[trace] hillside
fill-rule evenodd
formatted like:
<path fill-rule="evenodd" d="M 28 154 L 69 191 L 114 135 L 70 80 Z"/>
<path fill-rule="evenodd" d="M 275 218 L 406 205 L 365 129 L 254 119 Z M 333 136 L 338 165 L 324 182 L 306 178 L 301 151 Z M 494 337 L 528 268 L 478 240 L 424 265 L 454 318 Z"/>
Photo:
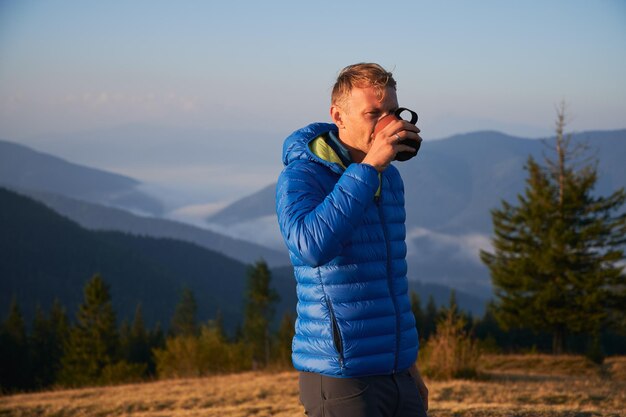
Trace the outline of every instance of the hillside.
<path fill-rule="evenodd" d="M 131 319 L 136 305 L 141 302 L 146 323 L 153 326 L 158 321 L 167 328 L 182 287 L 186 286 L 193 290 L 197 299 L 199 320 L 204 321 L 215 316 L 218 310 L 222 312 L 226 326 L 232 329 L 240 322 L 246 279 L 246 265 L 194 244 L 170 239 L 160 239 L 137 236 L 116 232 L 97 232 L 84 229 L 74 222 L 59 215 L 42 204 L 0 187 L 0 231 L 0 250 L 3 255 L 0 259 L 0 311 L 7 311 L 10 300 L 15 296 L 28 322 L 32 318 L 36 304 L 47 309 L 55 298 L 59 298 L 72 315 L 81 299 L 84 283 L 95 273 L 100 273 L 110 285 L 114 306 L 120 319 Z M 273 283 L 286 305 L 295 306 L 293 282 L 283 282 L 278 275 Z"/>
<path fill-rule="evenodd" d="M 44 203 L 58 213 L 71 219 L 86 229 L 97 230 L 117 231 L 139 235 L 161 238 L 169 238 L 191 242 L 239 261 L 248 264 L 264 259 L 271 267 L 289 264 L 289 259 L 287 254 L 245 241 L 236 239 L 204 229 L 176 221 L 155 217 L 139 216 L 124 210 L 78 200 L 58 194 L 36 191 L 16 190 Z"/>
<path fill-rule="evenodd" d="M 60 158 L 44 153 L 36 151 L 28 147 L 10 142 L 0 140 L 0 185 L 10 188 L 14 188 L 43 191 L 60 194 L 79 199 L 112 206 L 121 207 L 155 215 L 163 214 L 163 209 L 162 205 L 158 200 L 139 190 L 140 182 L 128 177 L 72 163 Z"/>
<path fill-rule="evenodd" d="M 201 322 L 213 317 L 219 309 L 223 315 L 225 324 L 231 331 L 241 322 L 246 282 L 247 265 L 195 244 L 172 239 L 138 236 L 117 232 L 89 231 L 38 202 L 0 187 L 0 230 L 0 249 L 4 255 L 0 259 L 0 312 L 7 312 L 10 301 L 15 295 L 28 324 L 32 318 L 37 304 L 47 310 L 55 298 L 59 298 L 72 316 L 81 300 L 84 283 L 95 273 L 100 273 L 110 285 L 115 309 L 119 320 L 132 318 L 136 305 L 141 302 L 146 323 L 151 326 L 158 322 L 167 328 L 182 288 L 186 286 L 193 290 L 198 304 L 198 317 Z M 288 266 L 272 269 L 272 283 L 281 297 L 276 309 L 276 322 L 280 320 L 285 312 L 294 312 L 296 300 L 295 281 L 292 268 Z M 419 293 L 424 308 L 429 295 L 433 295 L 438 305 L 448 303 L 450 288 L 438 285 L 413 283 L 412 288 Z M 478 315 L 482 314 L 486 300 L 458 292 L 457 299 L 460 306 Z"/>

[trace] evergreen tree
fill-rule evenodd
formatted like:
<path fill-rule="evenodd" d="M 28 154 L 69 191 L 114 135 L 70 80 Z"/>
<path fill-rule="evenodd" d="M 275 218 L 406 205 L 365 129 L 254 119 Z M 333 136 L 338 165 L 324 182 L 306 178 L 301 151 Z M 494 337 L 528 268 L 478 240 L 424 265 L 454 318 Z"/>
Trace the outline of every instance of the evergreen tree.
<path fill-rule="evenodd" d="M 193 291 L 184 286 L 181 296 L 170 325 L 170 336 L 183 336 L 196 335 L 198 334 L 197 313 L 197 305 Z"/>
<path fill-rule="evenodd" d="M 475 336 L 474 332 L 476 324 L 476 320 L 474 319 L 473 314 L 471 311 L 461 311 L 461 316 L 464 320 L 466 324 L 465 329 L 466 333 Z"/>
<path fill-rule="evenodd" d="M 241 323 L 238 323 L 235 328 L 233 340 L 236 342 L 243 342 L 245 338 L 244 339 L 243 329 Z"/>
<path fill-rule="evenodd" d="M 497 321 L 494 314 L 495 308 L 493 301 L 490 301 L 487 306 L 484 314 L 482 318 L 478 321 L 476 326 L 475 333 L 477 338 L 483 340 L 489 338 L 494 339 L 499 346 L 502 346 L 503 340 L 501 339 L 502 335 L 502 331 L 498 325 Z"/>
<path fill-rule="evenodd" d="M 165 345 L 165 341 L 166 337 L 160 323 L 157 323 L 154 328 L 154 329 L 149 332 L 149 342 L 150 346 L 155 347 L 162 347 Z"/>
<path fill-rule="evenodd" d="M 132 363 L 150 363 L 150 350 L 148 333 L 145 327 L 145 323 L 144 323 L 141 304 L 138 304 L 136 308 L 134 319 L 131 327 L 131 331 L 130 335 L 131 337 L 130 352 L 128 361 Z"/>
<path fill-rule="evenodd" d="M 414 317 L 415 317 L 416 327 L 418 331 L 418 335 L 423 339 L 423 335 L 425 323 L 425 318 L 424 314 L 422 310 L 421 303 L 419 296 L 415 291 L 411 291 L 410 295 L 411 303 L 411 307 Z"/>
<path fill-rule="evenodd" d="M 49 346 L 50 336 L 52 331 L 41 307 L 37 304 L 32 324 L 32 331 L 29 340 L 29 350 L 31 373 L 31 382 L 34 387 L 42 387 L 50 384 L 54 381 L 50 376 L 51 372 L 48 368 Z"/>
<path fill-rule="evenodd" d="M 134 364 L 145 364 L 147 370 L 154 367 L 151 351 L 150 340 L 149 334 L 145 327 L 142 314 L 142 308 L 140 303 L 136 308 L 132 325 L 128 325 L 125 321 L 120 330 L 120 342 L 122 349 L 122 356 L 127 363 Z"/>
<path fill-rule="evenodd" d="M 494 252 L 481 251 L 481 258 L 490 270 L 497 300 L 495 314 L 504 329 L 527 326 L 537 331 L 543 330 L 553 333 L 553 353 L 563 352 L 566 332 L 584 332 L 597 337 L 604 326 L 613 318 L 624 317 L 626 302 L 626 279 L 618 262 L 624 259 L 623 246 L 626 241 L 626 215 L 618 213 L 626 200 L 626 194 L 623 188 L 606 197 L 597 197 L 592 194 L 597 178 L 596 166 L 587 163 L 580 167 L 578 150 L 572 147 L 570 137 L 564 137 L 564 107 L 558 111 L 555 161 L 546 157 L 546 166 L 541 166 L 530 156 L 526 166 L 528 173 L 525 195 L 518 195 L 518 206 L 502 201 L 502 208 L 492 210 Z"/>
<path fill-rule="evenodd" d="M 220 309 L 218 309 L 215 317 L 212 324 L 221 339 L 226 340 L 228 339 L 224 325 L 223 319 L 223 315 Z"/>
<path fill-rule="evenodd" d="M 150 352 L 151 358 L 150 362 L 148 363 L 147 372 L 148 375 L 156 375 L 156 359 L 154 355 L 155 349 L 164 349 L 166 341 L 165 335 L 161 327 L 160 323 L 156 323 L 155 328 L 148 332 L 148 344 L 150 348 Z"/>
<path fill-rule="evenodd" d="M 439 315 L 441 320 L 449 314 L 453 315 L 456 320 L 461 314 L 459 310 L 457 301 L 456 292 L 454 289 L 451 289 L 448 304 L 448 306 L 441 306 Z"/>
<path fill-rule="evenodd" d="M 429 297 L 426 309 L 426 313 L 424 321 L 423 335 L 422 338 L 426 340 L 434 333 L 438 319 L 438 312 L 436 304 L 434 298 L 431 293 Z"/>
<path fill-rule="evenodd" d="M 37 304 L 32 324 L 32 332 L 29 338 L 29 351 L 31 370 L 32 386 L 40 388 L 53 384 L 55 376 L 52 367 L 53 363 L 50 359 L 53 341 L 54 329 L 51 327 L 50 322 L 45 316 L 40 306 Z"/>
<path fill-rule="evenodd" d="M 450 292 L 449 304 L 448 305 L 450 310 L 453 311 L 457 312 L 459 311 L 457 299 L 456 294 L 456 292 L 453 288 Z"/>
<path fill-rule="evenodd" d="M 60 375 L 60 382 L 66 385 L 75 386 L 100 383 L 105 369 L 114 365 L 118 358 L 119 346 L 119 339 L 116 326 L 116 319 L 112 304 L 108 286 L 98 273 L 87 282 L 84 291 L 84 299 L 78 310 L 75 324 L 71 329 L 62 361 L 62 369 Z"/>
<path fill-rule="evenodd" d="M 30 362 L 33 372 L 33 383 L 35 388 L 42 388 L 50 386 L 56 382 L 61 365 L 61 359 L 63 355 L 63 348 L 67 338 L 68 328 L 68 322 L 65 310 L 58 299 L 55 299 L 47 318 L 42 309 L 38 306 L 35 313 L 32 326 L 32 331 L 29 339 L 30 351 Z"/>
<path fill-rule="evenodd" d="M 50 366 L 51 374 L 51 382 L 57 382 L 60 371 L 62 367 L 62 359 L 65 347 L 68 341 L 70 328 L 66 310 L 59 299 L 55 299 L 52 305 L 49 315 L 49 325 L 52 332 L 49 336 L 48 366 Z"/>
<path fill-rule="evenodd" d="M 120 355 L 124 360 L 128 360 L 130 356 L 130 352 L 131 336 L 130 326 L 127 320 L 123 320 L 119 328 L 119 339 Z"/>
<path fill-rule="evenodd" d="M 258 366 L 261 364 L 268 365 L 270 358 L 270 332 L 269 327 L 274 315 L 274 304 L 279 301 L 279 297 L 276 291 L 270 287 L 271 274 L 265 261 L 261 260 L 248 270 L 248 285 L 243 328 L 243 334 L 244 340 L 251 349 L 252 358 L 254 366 Z"/>
<path fill-rule="evenodd" d="M 29 388 L 29 368 L 28 345 L 24 320 L 15 296 L 12 300 L 7 318 L 0 327 L 0 388 L 3 390 L 12 390 Z"/>
<path fill-rule="evenodd" d="M 277 334 L 275 358 L 279 365 L 287 367 L 291 366 L 292 362 L 291 360 L 292 342 L 295 335 L 295 323 L 294 318 L 290 313 L 286 312 L 283 317 Z"/>

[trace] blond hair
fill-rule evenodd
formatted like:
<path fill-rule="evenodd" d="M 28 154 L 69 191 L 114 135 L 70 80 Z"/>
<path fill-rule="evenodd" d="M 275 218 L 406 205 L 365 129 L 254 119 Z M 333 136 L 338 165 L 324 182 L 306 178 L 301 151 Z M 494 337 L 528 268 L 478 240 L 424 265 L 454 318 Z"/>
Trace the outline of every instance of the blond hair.
<path fill-rule="evenodd" d="M 379 99 L 382 99 L 385 89 L 389 87 L 396 89 L 396 83 L 391 72 L 386 71 L 383 67 L 375 63 L 357 63 L 346 67 L 340 72 L 331 94 L 331 103 L 335 105 L 341 105 L 351 92 L 353 88 L 358 88 L 373 87 Z"/>

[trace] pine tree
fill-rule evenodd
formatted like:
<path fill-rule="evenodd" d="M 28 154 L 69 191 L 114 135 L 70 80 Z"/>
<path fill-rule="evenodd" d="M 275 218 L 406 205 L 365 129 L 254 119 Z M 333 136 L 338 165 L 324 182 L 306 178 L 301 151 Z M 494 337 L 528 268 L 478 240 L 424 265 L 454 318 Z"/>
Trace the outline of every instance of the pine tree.
<path fill-rule="evenodd" d="M 456 294 L 456 290 L 452 289 L 450 293 L 449 303 L 449 307 L 450 309 L 455 311 L 459 311 L 457 298 Z"/>
<path fill-rule="evenodd" d="M 35 388 L 44 388 L 52 385 L 57 379 L 61 364 L 61 359 L 63 355 L 63 348 L 67 338 L 68 328 L 68 322 L 65 310 L 58 299 L 55 299 L 48 316 L 46 317 L 42 309 L 38 306 L 33 321 L 31 334 L 29 338 L 30 354 L 30 361 L 33 372 L 33 382 Z"/>
<path fill-rule="evenodd" d="M 150 352 L 151 358 L 150 362 L 148 363 L 147 372 L 148 375 L 156 375 L 156 359 L 153 352 L 157 349 L 164 349 L 166 341 L 165 335 L 161 327 L 160 323 L 157 323 L 153 329 L 148 332 L 148 344 L 150 348 Z"/>
<path fill-rule="evenodd" d="M 49 336 L 48 345 L 49 343 L 48 362 L 51 373 L 51 382 L 55 383 L 58 379 L 60 371 L 62 367 L 62 359 L 65 347 L 68 341 L 70 327 L 65 307 L 61 303 L 59 299 L 55 299 L 52 305 L 49 315 L 49 326 L 52 332 Z"/>
<path fill-rule="evenodd" d="M 71 329 L 62 362 L 62 369 L 60 375 L 60 380 L 64 385 L 75 386 L 100 383 L 104 369 L 117 363 L 119 352 L 119 339 L 116 326 L 116 317 L 112 305 L 109 288 L 100 275 L 96 273 L 87 283 L 84 290 L 84 299 L 78 310 L 75 324 Z"/>
<path fill-rule="evenodd" d="M 148 331 L 146 330 L 142 312 L 142 307 L 139 303 L 136 308 L 135 314 L 130 333 L 129 354 L 127 360 L 130 363 L 141 364 L 145 364 L 148 370 L 149 369 L 154 367 L 154 361 L 151 352 L 150 340 Z"/>
<path fill-rule="evenodd" d="M 119 327 L 119 332 L 118 330 L 119 337 L 120 357 L 127 361 L 128 361 L 130 356 L 131 334 L 130 325 L 126 319 L 122 321 Z"/>
<path fill-rule="evenodd" d="M 438 318 L 438 312 L 436 304 L 432 295 L 432 293 L 429 297 L 426 309 L 426 313 L 424 323 L 423 336 L 422 336 L 424 340 L 427 340 L 435 331 Z"/>
<path fill-rule="evenodd" d="M 451 289 L 448 303 L 447 307 L 442 306 L 441 310 L 440 317 L 445 317 L 450 312 L 456 319 L 461 314 L 459 310 L 455 289 Z"/>
<path fill-rule="evenodd" d="M 184 286 L 181 296 L 170 325 L 170 336 L 183 336 L 196 335 L 198 334 L 197 313 L 197 304 L 192 290 Z"/>
<path fill-rule="evenodd" d="M 626 194 L 623 188 L 606 197 L 597 197 L 592 192 L 598 177 L 595 164 L 586 163 L 580 168 L 579 149 L 572 147 L 571 137 L 564 137 L 565 114 L 563 105 L 557 115 L 556 160 L 546 159 L 546 166 L 541 166 L 530 156 L 526 166 L 528 173 L 525 195 L 518 195 L 518 206 L 502 200 L 502 208 L 491 211 L 494 229 L 493 252 L 481 251 L 481 258 L 490 270 L 497 300 L 495 314 L 503 328 L 524 327 L 551 332 L 553 336 L 553 353 L 563 352 L 566 333 L 571 332 L 584 332 L 595 336 L 614 317 L 624 317 L 626 301 L 626 279 L 618 262 L 624 259 L 623 246 L 626 241 L 626 215 L 618 213 L 626 200 Z"/>
<path fill-rule="evenodd" d="M 126 322 L 123 323 L 120 329 L 120 342 L 123 360 L 130 364 L 142 364 L 146 366 L 146 372 L 154 368 L 154 363 L 151 351 L 150 340 L 150 336 L 145 327 L 143 319 L 141 303 L 139 303 L 136 308 L 133 321 L 131 325 Z"/>
<path fill-rule="evenodd" d="M 415 291 L 411 291 L 410 295 L 411 303 L 411 309 L 415 318 L 416 326 L 418 331 L 418 335 L 422 338 L 425 324 L 425 318 L 424 314 L 422 310 L 421 303 L 419 296 Z"/>
<path fill-rule="evenodd" d="M 269 327 L 274 315 L 274 304 L 279 301 L 279 297 L 275 290 L 270 286 L 271 274 L 265 261 L 261 260 L 248 270 L 248 285 L 243 328 L 243 336 L 245 341 L 251 350 L 253 363 L 256 366 L 263 364 L 267 366 L 270 360 L 270 331 Z"/>
<path fill-rule="evenodd" d="M 12 300 L 7 318 L 0 327 L 0 388 L 3 390 L 9 390 L 29 388 L 30 380 L 28 349 L 28 344 L 24 320 L 16 298 L 14 297 Z"/>
<path fill-rule="evenodd" d="M 292 360 L 291 362 L 292 341 L 295 334 L 295 323 L 294 318 L 290 313 L 286 312 L 283 316 L 276 338 L 276 351 L 275 355 L 276 360 L 280 366 L 288 367 L 291 366 Z"/>
<path fill-rule="evenodd" d="M 212 322 L 213 327 L 215 328 L 218 333 L 219 337 L 223 339 L 223 340 L 227 340 L 228 339 L 224 325 L 224 322 L 223 315 L 220 309 L 218 309 L 216 313 L 215 317 Z"/>
<path fill-rule="evenodd" d="M 32 331 L 29 340 L 29 349 L 30 363 L 32 370 L 32 382 L 34 387 L 43 387 L 53 382 L 49 376 L 51 372 L 47 369 L 48 365 L 49 347 L 48 345 L 52 331 L 40 305 L 36 305 L 35 313 L 32 324 Z"/>
<path fill-rule="evenodd" d="M 54 342 L 52 338 L 54 331 L 49 321 L 45 316 L 43 310 L 37 304 L 32 325 L 32 332 L 29 338 L 30 358 L 30 363 L 32 371 L 32 385 L 39 388 L 47 386 L 53 383 L 55 377 L 50 358 L 53 346 L 51 346 Z"/>
<path fill-rule="evenodd" d="M 475 331 L 476 337 L 481 340 L 492 339 L 498 346 L 502 347 L 503 339 L 503 334 L 498 324 L 494 314 L 495 306 L 492 300 L 490 301 L 487 306 L 483 317 L 477 321 Z"/>

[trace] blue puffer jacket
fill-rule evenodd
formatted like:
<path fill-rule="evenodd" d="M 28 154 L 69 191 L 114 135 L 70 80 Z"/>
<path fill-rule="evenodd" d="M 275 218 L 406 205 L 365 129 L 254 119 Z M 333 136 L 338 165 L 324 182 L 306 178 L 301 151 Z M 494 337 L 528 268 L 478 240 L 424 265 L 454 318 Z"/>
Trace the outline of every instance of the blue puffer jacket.
<path fill-rule="evenodd" d="M 338 377 L 348 377 L 389 374 L 409 368 L 417 359 L 418 337 L 408 295 L 405 232 L 404 188 L 402 180 L 396 168 L 390 165 L 380 176 L 374 168 L 365 164 L 351 163 L 346 170 L 322 136 L 337 128 L 333 124 L 315 123 L 293 133 L 286 139 L 283 149 L 284 169 L 280 175 L 277 186 L 276 205 L 280 229 L 289 250 L 297 281 L 298 297 L 296 331 L 292 346 L 292 359 L 296 369 Z"/>

